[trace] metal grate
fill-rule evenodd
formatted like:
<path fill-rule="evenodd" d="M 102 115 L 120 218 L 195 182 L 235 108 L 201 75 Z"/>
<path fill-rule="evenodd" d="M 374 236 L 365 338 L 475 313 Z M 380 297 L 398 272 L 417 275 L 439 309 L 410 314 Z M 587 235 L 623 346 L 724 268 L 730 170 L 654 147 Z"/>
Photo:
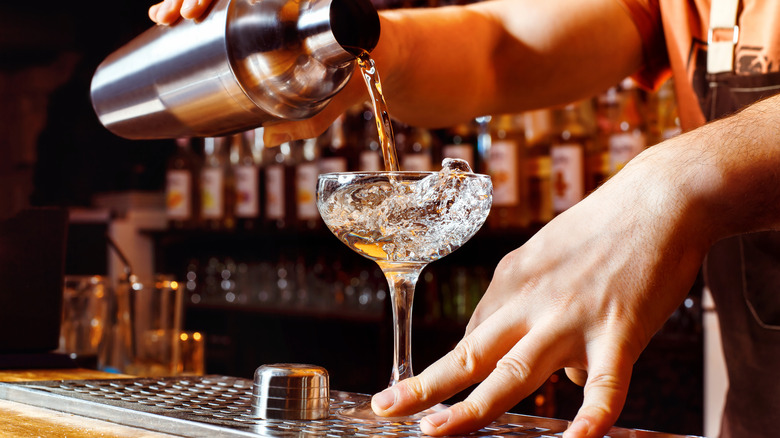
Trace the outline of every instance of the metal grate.
<path fill-rule="evenodd" d="M 369 400 L 367 395 L 335 391 L 331 391 L 331 414 L 328 419 L 311 421 L 265 420 L 252 416 L 252 380 L 222 376 L 194 376 L 186 377 L 95 380 L 0 383 L 0 398 L 126 425 L 167 433 L 187 436 L 236 437 L 254 436 L 291 438 L 348 437 L 422 437 L 418 424 L 413 422 L 375 423 L 348 421 L 336 415 L 337 410 Z M 468 436 L 495 437 L 559 437 L 567 425 L 566 421 L 510 414 L 505 414 L 490 425 Z M 657 433 L 614 428 L 610 432 L 610 438 L 660 438 L 673 436 Z"/>

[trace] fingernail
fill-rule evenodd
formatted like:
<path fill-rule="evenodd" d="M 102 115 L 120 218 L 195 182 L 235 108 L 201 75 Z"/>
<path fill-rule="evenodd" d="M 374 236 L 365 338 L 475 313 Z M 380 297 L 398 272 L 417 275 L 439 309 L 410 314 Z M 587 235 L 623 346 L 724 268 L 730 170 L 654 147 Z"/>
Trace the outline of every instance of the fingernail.
<path fill-rule="evenodd" d="M 395 404 L 395 393 L 392 388 L 388 388 L 373 396 L 372 402 L 372 406 L 380 410 L 385 411 L 391 407 Z"/>
<path fill-rule="evenodd" d="M 184 0 L 183 5 L 182 3 L 181 11 L 189 11 L 195 8 L 198 4 L 198 0 Z"/>
<path fill-rule="evenodd" d="M 421 426 L 426 423 L 434 429 L 437 429 L 450 420 L 450 411 L 451 410 L 447 409 L 442 411 L 429 415 L 425 417 L 421 420 Z"/>
<path fill-rule="evenodd" d="M 564 433 L 563 436 L 565 438 L 571 438 L 587 436 L 590 429 L 590 425 L 588 421 L 581 418 L 574 420 Z"/>

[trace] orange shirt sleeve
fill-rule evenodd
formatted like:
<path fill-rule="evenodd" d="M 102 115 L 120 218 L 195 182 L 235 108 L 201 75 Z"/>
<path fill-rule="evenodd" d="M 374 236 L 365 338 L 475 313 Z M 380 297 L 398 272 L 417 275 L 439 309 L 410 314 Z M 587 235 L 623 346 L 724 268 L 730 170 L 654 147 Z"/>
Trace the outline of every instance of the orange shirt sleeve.
<path fill-rule="evenodd" d="M 671 74 L 661 18 L 659 0 L 618 0 L 633 21 L 640 35 L 643 46 L 643 65 L 632 77 L 638 84 L 646 88 L 653 89 L 663 83 Z"/>

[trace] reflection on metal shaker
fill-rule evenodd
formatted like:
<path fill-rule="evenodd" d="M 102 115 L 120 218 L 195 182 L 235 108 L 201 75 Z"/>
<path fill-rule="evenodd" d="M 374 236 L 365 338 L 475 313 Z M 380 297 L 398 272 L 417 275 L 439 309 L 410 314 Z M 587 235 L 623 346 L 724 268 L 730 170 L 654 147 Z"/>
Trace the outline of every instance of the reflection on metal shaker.
<path fill-rule="evenodd" d="M 115 134 L 132 139 L 195 137 L 211 137 L 255 128 L 270 121 L 306 119 L 318 113 L 348 81 L 354 68 L 355 51 L 372 50 L 379 39 L 379 18 L 370 0 L 217 0 L 205 16 L 198 20 L 182 20 L 171 26 L 154 26 L 112 54 L 99 66 L 92 79 L 91 92 L 93 106 L 102 124 Z"/>

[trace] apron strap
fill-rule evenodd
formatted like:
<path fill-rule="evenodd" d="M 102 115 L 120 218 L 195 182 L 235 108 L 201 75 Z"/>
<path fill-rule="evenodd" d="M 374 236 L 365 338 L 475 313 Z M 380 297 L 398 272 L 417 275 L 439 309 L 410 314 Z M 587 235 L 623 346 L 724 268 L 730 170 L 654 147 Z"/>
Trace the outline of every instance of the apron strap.
<path fill-rule="evenodd" d="M 739 32 L 739 28 L 736 24 L 737 20 L 737 12 L 739 0 L 712 0 L 710 12 L 710 19 L 708 33 L 707 72 L 711 74 L 733 71 L 734 57 L 734 49 L 738 40 Z"/>

